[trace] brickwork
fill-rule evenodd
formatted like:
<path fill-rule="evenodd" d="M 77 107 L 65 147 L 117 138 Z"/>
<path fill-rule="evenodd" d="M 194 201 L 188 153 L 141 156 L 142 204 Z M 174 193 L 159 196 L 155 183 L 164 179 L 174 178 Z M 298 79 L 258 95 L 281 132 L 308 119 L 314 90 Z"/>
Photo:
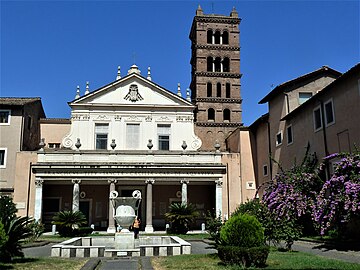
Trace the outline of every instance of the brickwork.
<path fill-rule="evenodd" d="M 216 15 L 204 15 L 201 9 L 198 9 L 194 18 L 189 39 L 192 41 L 192 55 L 191 59 L 192 71 L 192 79 L 190 87 L 192 91 L 191 99 L 197 107 L 195 111 L 195 132 L 201 139 L 203 143 L 200 150 L 213 150 L 216 139 L 221 146 L 221 150 L 225 150 L 225 139 L 230 132 L 242 125 L 241 108 L 240 58 L 239 29 L 240 20 L 235 9 L 231 12 L 230 16 Z"/>

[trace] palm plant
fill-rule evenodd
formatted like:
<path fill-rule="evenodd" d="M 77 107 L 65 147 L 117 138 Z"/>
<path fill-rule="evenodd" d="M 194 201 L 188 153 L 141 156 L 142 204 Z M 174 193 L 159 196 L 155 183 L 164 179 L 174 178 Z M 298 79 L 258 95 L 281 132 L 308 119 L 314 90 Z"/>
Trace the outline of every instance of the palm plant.
<path fill-rule="evenodd" d="M 78 211 L 73 212 L 71 211 L 61 211 L 54 215 L 52 223 L 58 226 L 58 230 L 60 235 L 63 236 L 72 236 L 75 228 L 76 230 L 80 225 L 85 225 L 87 222 L 86 218 L 82 212 Z"/>
<path fill-rule="evenodd" d="M 186 234 L 189 229 L 189 226 L 194 220 L 198 215 L 198 211 L 197 211 L 195 206 L 191 204 L 172 203 L 169 208 L 169 212 L 165 213 L 165 217 L 167 221 L 171 222 L 171 227 L 170 231 L 171 233 L 182 234 Z"/>
<path fill-rule="evenodd" d="M 0 251 L 0 259 L 3 261 L 10 261 L 12 257 L 23 257 L 24 255 L 22 251 L 21 243 L 28 238 L 32 236 L 32 231 L 28 225 L 33 221 L 27 217 L 15 217 L 7 223 L 4 227 L 5 232 L 7 237 L 6 241 L 3 244 Z"/>

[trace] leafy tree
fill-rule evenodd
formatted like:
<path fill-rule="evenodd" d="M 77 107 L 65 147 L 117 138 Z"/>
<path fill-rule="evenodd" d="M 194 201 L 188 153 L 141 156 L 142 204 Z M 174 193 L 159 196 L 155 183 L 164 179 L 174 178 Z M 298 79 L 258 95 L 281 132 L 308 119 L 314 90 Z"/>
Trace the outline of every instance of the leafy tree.
<path fill-rule="evenodd" d="M 63 236 L 73 236 L 74 234 L 74 230 L 78 228 L 79 226 L 84 225 L 88 222 L 87 221 L 86 218 L 82 212 L 78 211 L 73 212 L 71 211 L 60 211 L 54 215 L 52 223 L 58 226 L 58 230 L 60 235 Z"/>
<path fill-rule="evenodd" d="M 8 237 L 5 230 L 3 223 L 0 220 L 0 258 L 2 258 L 6 255 L 4 253 L 3 255 L 4 246 L 7 242 L 8 241 Z"/>
<path fill-rule="evenodd" d="M 14 218 L 16 217 L 16 214 L 17 210 L 15 205 L 13 202 L 12 198 L 8 196 L 0 196 L 0 220 L 4 225 L 9 222 Z"/>
<path fill-rule="evenodd" d="M 352 220 L 359 220 L 360 216 L 360 153 L 354 153 L 352 154 L 333 154 L 326 158 L 327 159 L 335 157 L 341 158 L 340 162 L 336 165 L 334 173 L 330 179 L 325 182 L 317 199 L 316 203 L 313 207 L 314 212 L 313 213 L 314 220 L 319 224 L 320 234 L 323 235 L 331 229 L 338 229 L 340 233 L 344 230 L 347 224 Z"/>
<path fill-rule="evenodd" d="M 168 211 L 165 215 L 165 219 L 172 223 L 171 224 L 170 233 L 182 234 L 186 234 L 189 229 L 189 226 L 194 220 L 198 215 L 198 211 L 197 211 L 195 206 L 189 203 L 189 204 L 176 203 L 172 203 L 169 208 L 169 213 Z"/>

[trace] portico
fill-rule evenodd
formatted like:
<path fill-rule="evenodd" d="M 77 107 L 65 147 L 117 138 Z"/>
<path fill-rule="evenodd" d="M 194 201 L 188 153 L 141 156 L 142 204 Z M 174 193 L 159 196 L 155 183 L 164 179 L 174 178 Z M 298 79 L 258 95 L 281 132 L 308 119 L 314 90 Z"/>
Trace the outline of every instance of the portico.
<path fill-rule="evenodd" d="M 76 211 L 82 209 L 82 202 L 90 202 L 86 209 L 89 222 L 103 228 L 105 224 L 108 232 L 115 232 L 115 224 L 112 218 L 113 212 L 108 199 L 110 191 L 117 190 L 121 196 L 130 196 L 132 191 L 138 189 L 142 192 L 143 198 L 140 210 L 142 225 L 146 232 L 153 232 L 155 227 L 165 229 L 165 221 L 163 217 L 169 206 L 172 202 L 191 203 L 196 203 L 203 212 L 216 209 L 216 213 L 221 213 L 221 194 L 216 187 L 216 183 L 222 181 L 227 168 L 221 164 L 221 154 L 205 152 L 187 152 L 171 151 L 164 153 L 144 151 L 129 152 L 113 151 L 107 155 L 90 151 L 57 151 L 47 150 L 38 152 L 38 163 L 33 165 L 33 171 L 38 179 L 40 179 L 48 194 L 52 194 L 56 190 L 60 195 L 60 208 Z M 43 209 L 40 204 L 36 204 L 35 211 L 37 220 L 49 217 L 49 213 L 42 213 Z M 202 200 L 198 190 L 204 190 L 207 195 Z M 41 193 L 43 199 L 47 200 L 47 195 Z M 133 162 L 122 162 L 129 159 Z M 70 162 L 60 162 L 65 159 Z M 75 163 L 69 159 L 76 159 Z M 95 160 L 102 160 L 102 162 L 95 162 Z M 212 194 L 207 194 L 210 189 Z M 50 220 L 44 220 L 45 224 Z M 109 160 L 104 160 L 105 156 Z"/>

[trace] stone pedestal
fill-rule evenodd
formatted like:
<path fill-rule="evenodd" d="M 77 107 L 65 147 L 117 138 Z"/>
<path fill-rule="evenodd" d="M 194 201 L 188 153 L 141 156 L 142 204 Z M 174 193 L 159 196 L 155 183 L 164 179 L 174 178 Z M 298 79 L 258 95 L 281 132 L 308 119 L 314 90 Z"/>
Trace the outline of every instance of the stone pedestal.
<path fill-rule="evenodd" d="M 121 232 L 115 234 L 115 249 L 120 250 L 130 249 L 134 249 L 135 245 L 134 233 L 132 232 Z"/>

